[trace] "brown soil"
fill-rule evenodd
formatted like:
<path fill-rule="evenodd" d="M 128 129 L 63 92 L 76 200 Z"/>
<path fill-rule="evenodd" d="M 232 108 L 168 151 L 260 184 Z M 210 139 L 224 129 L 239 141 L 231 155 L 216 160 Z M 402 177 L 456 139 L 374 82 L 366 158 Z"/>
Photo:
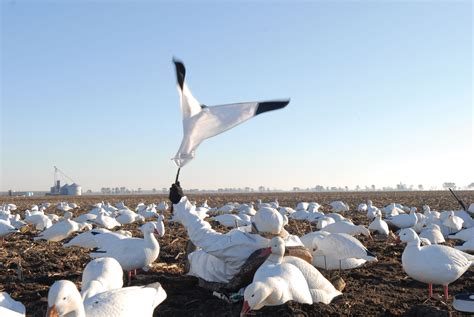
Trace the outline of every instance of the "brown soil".
<path fill-rule="evenodd" d="M 401 264 L 402 245 L 389 244 L 380 240 L 371 241 L 361 238 L 368 249 L 376 254 L 379 261 L 360 268 L 342 272 L 341 276 L 346 282 L 345 294 L 329 305 L 320 304 L 306 305 L 291 302 L 280 306 L 264 308 L 251 314 L 262 316 L 434 316 L 462 316 L 452 308 L 452 294 L 474 290 L 474 270 L 470 270 L 450 286 L 450 298 L 447 304 L 442 299 L 442 286 L 434 286 L 435 298 L 427 300 L 427 286 L 408 277 L 403 271 Z M 55 280 L 66 279 L 73 281 L 79 287 L 83 269 L 90 259 L 87 250 L 76 248 L 63 248 L 61 243 L 33 242 L 36 231 L 31 228 L 27 233 L 10 235 L 0 249 L 0 291 L 6 291 L 26 306 L 28 316 L 44 316 L 47 306 L 47 294 L 49 287 Z M 160 255 L 150 272 L 140 272 L 131 285 L 141 285 L 159 281 L 169 296 L 155 311 L 155 316 L 238 316 L 242 303 L 230 304 L 213 296 L 210 292 L 197 286 L 196 278 L 183 275 L 187 233 L 181 225 L 165 222 L 166 234 L 159 241 L 161 248 Z M 397 202 L 421 209 L 424 203 L 436 210 L 460 209 L 457 203 L 447 192 L 361 192 L 356 193 L 286 193 L 264 194 L 224 194 L 190 195 L 190 199 L 200 202 L 207 198 L 210 206 L 221 205 L 230 201 L 245 202 L 256 201 L 259 197 L 263 201 L 271 201 L 277 198 L 282 206 L 294 207 L 300 201 L 316 201 L 324 205 L 324 211 L 330 210 L 326 203 L 336 199 L 348 202 L 354 210 L 360 202 L 370 199 L 379 207 L 392 202 Z M 0 204 L 7 202 L 17 204 L 22 213 L 33 204 L 48 201 L 53 203 L 64 200 L 77 203 L 82 206 L 76 215 L 89 211 L 92 204 L 105 200 L 114 203 L 122 201 L 132 209 L 140 202 L 150 203 L 164 200 L 164 196 L 103 196 L 20 198 L 10 197 L 0 197 Z M 290 221 L 287 231 L 301 236 L 311 230 L 309 223 Z M 349 211 L 348 215 L 357 223 L 369 225 L 364 214 Z M 474 202 L 474 192 L 459 192 L 466 202 Z M 141 235 L 136 225 L 129 225 L 124 228 L 132 231 L 137 236 Z M 335 277 L 339 272 L 321 270 L 327 278 Z M 226 231 L 220 226 L 218 231 Z M 49 213 L 56 208 L 50 207 Z M 448 241 L 452 246 L 455 241 Z"/>

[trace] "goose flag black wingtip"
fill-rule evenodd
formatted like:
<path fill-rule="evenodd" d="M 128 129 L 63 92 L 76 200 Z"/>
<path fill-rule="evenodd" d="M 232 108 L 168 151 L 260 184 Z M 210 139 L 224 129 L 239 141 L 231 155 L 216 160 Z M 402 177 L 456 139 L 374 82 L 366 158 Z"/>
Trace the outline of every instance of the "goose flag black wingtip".
<path fill-rule="evenodd" d="M 255 115 L 258 115 L 265 112 L 281 109 L 285 107 L 290 103 L 290 99 L 286 99 L 288 100 L 280 100 L 263 102 L 259 102 L 258 105 Z"/>
<path fill-rule="evenodd" d="M 174 57 L 173 58 L 172 60 L 175 65 L 176 70 L 177 78 L 178 83 L 181 89 L 183 89 L 183 87 L 185 76 L 186 71 L 183 62 L 182 62 Z"/>

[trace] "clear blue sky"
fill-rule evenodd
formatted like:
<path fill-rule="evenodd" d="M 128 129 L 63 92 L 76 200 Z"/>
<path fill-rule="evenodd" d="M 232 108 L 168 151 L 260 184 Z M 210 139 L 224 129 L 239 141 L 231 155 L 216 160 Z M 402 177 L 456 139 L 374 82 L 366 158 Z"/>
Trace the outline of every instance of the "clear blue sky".
<path fill-rule="evenodd" d="M 181 178 L 184 188 L 253 187 L 262 186 L 286 189 L 311 186 L 394 185 L 399 182 L 439 186 L 447 180 L 464 186 L 474 181 L 472 65 L 472 1 L 409 1 L 233 2 L 72 1 L 60 2 L 1 0 L 1 15 L 1 190 L 46 190 L 53 182 L 53 165 L 57 165 L 84 188 L 96 190 L 104 186 L 123 186 L 146 189 L 168 187 L 177 169 L 171 160 L 181 143 L 182 127 L 172 56 L 180 58 L 186 64 L 188 85 L 197 99 L 207 105 L 291 97 L 288 108 L 260 116 L 203 143 L 197 150 L 196 158 L 183 169 Z"/>

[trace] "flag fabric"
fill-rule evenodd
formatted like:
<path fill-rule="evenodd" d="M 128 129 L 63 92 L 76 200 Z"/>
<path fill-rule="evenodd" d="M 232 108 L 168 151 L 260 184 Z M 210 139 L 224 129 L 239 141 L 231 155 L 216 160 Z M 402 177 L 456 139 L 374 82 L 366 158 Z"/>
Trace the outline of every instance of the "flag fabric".
<path fill-rule="evenodd" d="M 183 63 L 173 59 L 176 69 L 181 110 L 183 119 L 183 138 L 179 150 L 173 159 L 178 167 L 182 167 L 194 158 L 196 150 L 203 140 L 214 136 L 230 129 L 262 113 L 283 108 L 289 104 L 289 100 L 281 100 L 258 102 L 248 102 L 220 105 L 208 107 L 200 104 L 192 94 L 185 81 L 185 77 L 186 71 Z"/>

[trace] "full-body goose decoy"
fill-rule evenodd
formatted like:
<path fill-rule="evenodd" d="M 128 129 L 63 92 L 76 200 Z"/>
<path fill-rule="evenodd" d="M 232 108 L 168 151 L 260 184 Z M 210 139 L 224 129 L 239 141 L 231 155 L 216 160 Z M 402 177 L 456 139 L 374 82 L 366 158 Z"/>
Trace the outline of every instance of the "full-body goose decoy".
<path fill-rule="evenodd" d="M 128 271 L 129 283 L 131 278 L 131 271 L 148 266 L 156 260 L 159 254 L 160 247 L 154 235 L 154 233 L 161 236 L 161 234 L 153 223 L 146 223 L 141 227 L 144 237 L 143 239 L 137 238 L 114 239 L 112 240 L 98 241 L 98 249 L 90 254 L 91 258 L 107 257 L 111 257 L 117 260 L 125 271 Z"/>
<path fill-rule="evenodd" d="M 55 224 L 39 234 L 38 236 L 34 238 L 35 241 L 41 239 L 53 242 L 57 242 L 66 239 L 70 235 L 80 229 L 80 224 L 74 221 L 70 220 L 71 214 L 64 217 L 67 218 L 66 219 Z"/>
<path fill-rule="evenodd" d="M 304 277 L 308 285 L 309 290 L 312 297 L 313 303 L 321 302 L 328 305 L 334 298 L 342 294 L 342 293 L 335 288 L 316 268 L 304 260 L 291 256 L 284 256 L 285 244 L 282 238 L 276 237 L 271 240 L 270 244 L 272 249 L 272 256 L 276 255 L 276 263 L 285 263 L 292 264 L 300 270 Z"/>
<path fill-rule="evenodd" d="M 473 240 L 474 238 L 474 227 L 472 227 L 470 228 L 461 230 L 455 234 L 449 235 L 448 238 L 451 239 L 463 240 L 464 241 Z"/>
<path fill-rule="evenodd" d="M 367 204 L 365 203 L 360 203 L 357 208 L 357 211 L 362 212 L 366 212 L 368 208 Z"/>
<path fill-rule="evenodd" d="M 345 259 L 352 258 L 363 259 L 369 261 L 378 261 L 375 255 L 369 251 L 367 249 L 360 241 L 353 237 L 347 234 L 343 233 L 332 233 L 327 235 L 315 235 L 315 239 L 318 239 L 317 244 L 321 252 L 327 256 L 335 259 L 339 261 Z"/>
<path fill-rule="evenodd" d="M 81 295 L 73 282 L 65 280 L 59 280 L 52 285 L 48 293 L 48 309 L 45 317 L 53 317 L 57 316 L 62 317 L 72 316 L 81 317 L 124 317 L 147 316 L 151 317 L 155 308 L 167 298 L 166 293 L 159 283 L 155 283 L 144 286 L 137 286 L 115 289 L 97 294 L 83 301 Z"/>
<path fill-rule="evenodd" d="M 340 221 L 333 223 L 326 226 L 320 230 L 325 231 L 331 233 L 344 233 L 353 236 L 360 234 L 362 234 L 367 237 L 371 238 L 370 232 L 368 229 L 361 225 L 355 225 L 351 222 L 347 221 Z"/>
<path fill-rule="evenodd" d="M 350 209 L 348 204 L 341 201 L 334 201 L 330 203 L 330 205 L 332 208 L 332 212 L 340 212 L 349 211 L 349 209 Z"/>
<path fill-rule="evenodd" d="M 73 238 L 68 242 L 63 245 L 63 246 L 67 248 L 68 247 L 76 246 L 84 248 L 95 248 L 98 246 L 97 245 L 94 238 L 94 234 L 100 234 L 110 232 L 108 229 L 102 228 L 98 228 L 92 230 L 81 233 Z"/>
<path fill-rule="evenodd" d="M 431 224 L 426 227 L 426 228 L 422 230 L 419 236 L 421 238 L 425 238 L 429 240 L 431 244 L 437 244 L 444 243 L 445 241 L 444 237 L 441 231 L 439 226 L 436 224 Z"/>
<path fill-rule="evenodd" d="M 366 261 L 365 259 L 349 258 L 344 259 L 340 260 L 327 255 L 322 252 L 318 243 L 326 236 L 331 234 L 323 231 L 318 231 L 314 232 L 311 232 L 299 238 L 304 245 L 311 253 L 313 257 L 312 263 L 314 267 L 321 268 L 328 270 L 335 270 L 340 269 L 344 270 L 356 268 L 362 266 Z M 321 239 L 315 239 L 316 236 L 322 236 Z"/>
<path fill-rule="evenodd" d="M 109 230 L 121 225 L 115 218 L 108 216 L 105 212 L 101 211 L 97 217 L 87 221 L 103 227 Z"/>
<path fill-rule="evenodd" d="M 244 292 L 244 301 L 241 313 L 241 317 L 251 310 L 257 310 L 265 306 L 274 306 L 283 304 L 291 300 L 301 303 L 308 304 L 314 303 L 306 280 L 302 272 L 295 266 L 291 264 L 282 262 L 282 257 L 285 248 L 284 244 L 270 247 L 272 253 L 269 257 L 259 268 L 254 275 L 253 282 L 247 286 Z"/>
<path fill-rule="evenodd" d="M 184 64 L 180 61 L 174 59 L 177 77 L 178 89 L 183 120 L 183 140 L 177 153 L 173 159 L 178 167 L 182 167 L 189 161 L 194 158 L 196 149 L 202 141 L 232 128 L 258 115 L 266 112 L 283 108 L 289 103 L 289 100 L 285 100 L 258 102 L 249 102 L 221 105 L 209 107 L 200 104 L 191 93 L 185 81 L 186 70 Z"/>
<path fill-rule="evenodd" d="M 389 229 L 388 225 L 382 218 L 382 216 L 380 212 L 379 214 L 377 214 L 374 220 L 370 223 L 369 228 L 368 226 L 369 231 L 375 232 L 381 235 L 387 236 L 388 237 L 390 232 Z"/>
<path fill-rule="evenodd" d="M 2 244 L 4 238 L 3 237 L 14 232 L 16 232 L 18 231 L 15 227 L 11 225 L 9 221 L 1 220 L 0 221 L 0 244 Z"/>
<path fill-rule="evenodd" d="M 446 219 L 443 223 L 443 225 L 449 228 L 451 232 L 457 232 L 461 230 L 463 225 L 464 221 L 463 219 L 455 215 L 453 211 L 450 211 Z"/>
<path fill-rule="evenodd" d="M 87 264 L 82 274 L 81 293 L 83 300 L 85 300 L 99 293 L 123 287 L 123 271 L 118 261 L 113 258 L 107 257 L 94 259 Z"/>
<path fill-rule="evenodd" d="M 420 246 L 420 239 L 414 230 L 407 228 L 400 231 L 399 236 L 400 240 L 407 243 L 407 245 L 402 255 L 402 264 L 405 271 L 408 275 L 414 279 L 428 284 L 430 298 L 432 295 L 432 284 L 439 284 L 444 286 L 444 294 L 446 301 L 448 298 L 448 284 L 454 282 L 470 268 L 474 263 L 474 256 L 444 245 L 436 245 Z"/>
<path fill-rule="evenodd" d="M 387 218 L 386 217 L 386 221 L 388 224 L 400 229 L 414 227 L 417 222 L 417 217 L 414 210 L 410 211 L 410 214 L 399 214 L 395 216 Z"/>

